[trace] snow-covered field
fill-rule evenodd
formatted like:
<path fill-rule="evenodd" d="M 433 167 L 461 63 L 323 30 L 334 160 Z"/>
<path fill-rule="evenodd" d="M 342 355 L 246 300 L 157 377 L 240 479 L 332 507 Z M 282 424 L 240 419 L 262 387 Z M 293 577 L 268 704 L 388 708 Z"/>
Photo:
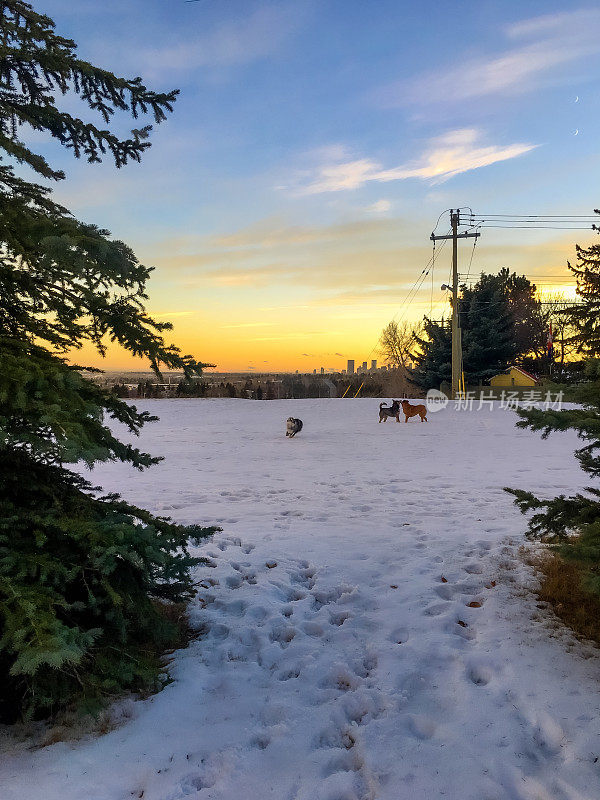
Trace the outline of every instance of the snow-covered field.
<path fill-rule="evenodd" d="M 174 682 L 150 700 L 119 704 L 120 724 L 105 735 L 29 750 L 4 736 L 0 757 L 0 796 L 5 800 L 184 800 L 376 800 L 596 800 L 600 795 L 600 652 L 575 641 L 526 590 L 532 578 L 518 557 L 526 523 L 501 487 L 511 485 L 550 495 L 580 488 L 584 478 L 572 455 L 577 440 L 569 432 L 542 441 L 538 435 L 515 429 L 512 411 L 445 411 L 430 415 L 430 423 L 377 424 L 378 400 L 241 401 L 237 400 L 165 400 L 146 403 L 162 419 L 143 432 L 142 446 L 167 458 L 160 466 L 141 474 L 114 463 L 95 470 L 93 480 L 137 503 L 182 522 L 219 522 L 224 530 L 200 549 L 211 564 L 197 569 L 201 588 L 190 615 L 202 635 L 170 665 Z M 291 415 L 304 419 L 304 431 L 294 439 L 285 439 L 285 419 Z"/>

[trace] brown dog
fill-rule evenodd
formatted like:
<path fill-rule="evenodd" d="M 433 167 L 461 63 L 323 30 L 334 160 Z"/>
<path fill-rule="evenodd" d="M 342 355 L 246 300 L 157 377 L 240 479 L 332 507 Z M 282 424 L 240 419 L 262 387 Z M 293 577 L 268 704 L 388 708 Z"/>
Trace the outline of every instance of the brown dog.
<path fill-rule="evenodd" d="M 422 404 L 416 405 L 412 405 L 406 400 L 402 400 L 401 403 L 403 412 L 405 416 L 405 423 L 407 423 L 410 417 L 416 416 L 420 417 L 421 422 L 426 422 L 428 421 L 426 416 L 427 412 L 426 406 Z"/>

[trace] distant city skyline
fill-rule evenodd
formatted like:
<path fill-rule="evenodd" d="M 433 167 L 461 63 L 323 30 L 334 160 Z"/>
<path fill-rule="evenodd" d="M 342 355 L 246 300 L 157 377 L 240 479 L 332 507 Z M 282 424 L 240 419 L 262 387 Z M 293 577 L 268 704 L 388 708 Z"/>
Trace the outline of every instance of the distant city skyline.
<path fill-rule="evenodd" d="M 423 6 L 390 0 L 369 4 L 355 0 L 205 3 L 165 3 L 158 0 L 78 0 L 38 0 L 35 9 L 53 16 L 59 33 L 78 41 L 80 56 L 125 76 L 139 75 L 156 90 L 182 89 L 173 114 L 151 134 L 152 146 L 141 162 L 116 171 L 112 164 L 90 165 L 33 133 L 40 150 L 68 179 L 56 186 L 56 197 L 80 218 L 106 228 L 132 247 L 143 263 L 156 267 L 149 285 L 148 311 L 175 326 L 167 340 L 224 371 L 341 370 L 351 357 L 358 363 L 379 356 L 376 347 L 381 330 L 393 317 L 409 321 L 449 314 L 448 298 L 439 288 L 449 277 L 449 248 L 439 250 L 433 272 L 408 305 L 405 299 L 433 252 L 429 236 L 444 209 L 469 206 L 479 213 L 591 214 L 598 205 L 600 95 L 594 83 L 600 64 L 600 8 L 530 0 L 519 3 L 458 3 Z M 506 266 L 533 279 L 543 292 L 574 291 L 565 263 L 575 257 L 574 245 L 595 241 L 588 231 L 486 229 L 476 247 L 460 244 L 460 266 L 471 278 Z M 88 347 L 73 356 L 77 362 L 111 369 L 142 369 L 145 365 L 111 346 L 104 361 Z M 82 114 L 76 99 L 63 101 Z M 114 124 L 131 127 L 130 121 L 119 117 Z"/>

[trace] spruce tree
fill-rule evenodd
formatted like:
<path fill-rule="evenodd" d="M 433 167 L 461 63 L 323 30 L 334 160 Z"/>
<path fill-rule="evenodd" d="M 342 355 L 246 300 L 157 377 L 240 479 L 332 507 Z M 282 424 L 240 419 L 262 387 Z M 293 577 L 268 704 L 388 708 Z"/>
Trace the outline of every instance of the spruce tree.
<path fill-rule="evenodd" d="M 439 323 L 426 317 L 423 321 L 423 334 L 415 336 L 416 349 L 414 355 L 416 366 L 413 372 L 412 379 L 421 389 L 439 388 L 441 383 L 451 381 L 451 320 L 443 320 Z"/>
<path fill-rule="evenodd" d="M 519 276 L 505 268 L 497 274 L 481 274 L 474 287 L 462 286 L 459 301 L 459 310 L 462 335 L 463 362 L 466 380 L 473 382 L 485 381 L 517 361 L 526 353 L 538 350 L 543 339 L 543 328 L 539 302 L 535 298 L 535 288 L 525 276 Z M 423 389 L 439 388 L 440 382 L 451 380 L 451 327 L 449 319 L 440 323 L 424 318 L 424 335 L 414 337 L 419 348 L 415 358 L 417 365 L 413 380 Z"/>
<path fill-rule="evenodd" d="M 594 479 L 600 477 L 600 245 L 595 244 L 587 248 L 576 246 L 577 264 L 567 264 L 577 281 L 577 292 L 582 302 L 572 309 L 571 320 L 576 332 L 574 338 L 580 352 L 587 357 L 585 380 L 574 393 L 574 398 L 582 407 L 573 409 L 543 411 L 538 409 L 520 410 L 518 426 L 542 432 L 544 438 L 554 431 L 575 430 L 584 444 L 575 454 L 584 472 Z M 582 569 L 584 586 L 589 592 L 600 595 L 600 488 L 589 486 L 573 497 L 562 495 L 549 500 L 536 498 L 532 493 L 515 489 L 506 489 L 517 497 L 515 501 L 523 512 L 535 511 L 530 521 L 529 532 L 530 537 L 551 542 L 562 556 L 578 563 Z"/>
<path fill-rule="evenodd" d="M 153 418 L 88 380 L 67 359 L 67 354 L 89 342 L 103 355 L 109 342 L 147 360 L 157 375 L 162 366 L 182 370 L 188 378 L 201 373 L 203 365 L 163 340 L 171 325 L 154 320 L 145 312 L 146 286 L 151 270 L 139 262 L 129 247 L 95 225 L 82 222 L 54 201 L 48 183 L 66 177 L 26 144 L 21 130 L 45 132 L 90 164 L 109 156 L 118 167 L 139 159 L 149 146 L 150 124 L 144 124 L 122 138 L 108 128 L 115 113 L 162 122 L 171 110 L 178 92 L 158 93 L 146 87 L 140 78 L 124 79 L 78 58 L 75 43 L 55 33 L 53 21 L 20 0 L 6 0 L 1 4 L 0 113 L 0 242 L 0 603 L 0 721 L 9 721 L 24 713 L 42 714 L 65 705 L 76 696 L 92 701 L 123 689 L 141 687 L 156 673 L 156 665 L 143 654 L 168 641 L 173 631 L 157 611 L 158 601 L 183 601 L 194 592 L 189 570 L 198 560 L 190 555 L 187 543 L 213 533 L 214 528 L 182 527 L 135 507 L 114 496 L 103 497 L 68 466 L 118 459 L 142 470 L 160 460 L 120 440 L 105 422 L 107 417 L 135 434 Z M 90 121 L 79 120 L 60 107 L 60 97 L 73 92 L 90 108 Z"/>

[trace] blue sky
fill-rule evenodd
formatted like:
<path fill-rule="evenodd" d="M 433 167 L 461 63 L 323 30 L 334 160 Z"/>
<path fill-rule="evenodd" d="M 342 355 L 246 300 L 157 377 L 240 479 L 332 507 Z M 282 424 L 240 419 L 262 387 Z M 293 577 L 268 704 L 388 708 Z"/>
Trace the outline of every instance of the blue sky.
<path fill-rule="evenodd" d="M 401 310 L 404 297 L 430 255 L 429 235 L 440 212 L 449 207 L 470 206 L 478 212 L 589 214 L 598 205 L 600 92 L 600 8 L 591 5 L 538 2 L 429 3 L 334 1 L 255 2 L 124 0 L 102 2 L 42 0 L 34 5 L 54 18 L 58 31 L 77 40 L 81 56 L 123 75 L 140 75 L 156 89 L 181 88 L 174 114 L 154 132 L 153 146 L 141 164 L 122 169 L 77 163 L 48 143 L 41 143 L 54 163 L 66 169 L 68 178 L 57 190 L 58 196 L 80 217 L 106 227 L 133 246 L 142 261 L 157 266 L 150 289 L 150 310 L 174 319 L 176 342 L 227 369 L 341 367 L 346 357 L 366 358 L 384 324 Z M 472 266 L 475 272 L 509 266 L 534 277 L 562 275 L 579 233 L 488 231 L 481 237 Z M 447 277 L 448 265 L 440 256 L 439 274 L 402 314 L 412 320 L 433 309 L 439 317 L 446 310 L 439 286 Z M 112 352 L 107 366 L 129 366 L 126 356 Z"/>

